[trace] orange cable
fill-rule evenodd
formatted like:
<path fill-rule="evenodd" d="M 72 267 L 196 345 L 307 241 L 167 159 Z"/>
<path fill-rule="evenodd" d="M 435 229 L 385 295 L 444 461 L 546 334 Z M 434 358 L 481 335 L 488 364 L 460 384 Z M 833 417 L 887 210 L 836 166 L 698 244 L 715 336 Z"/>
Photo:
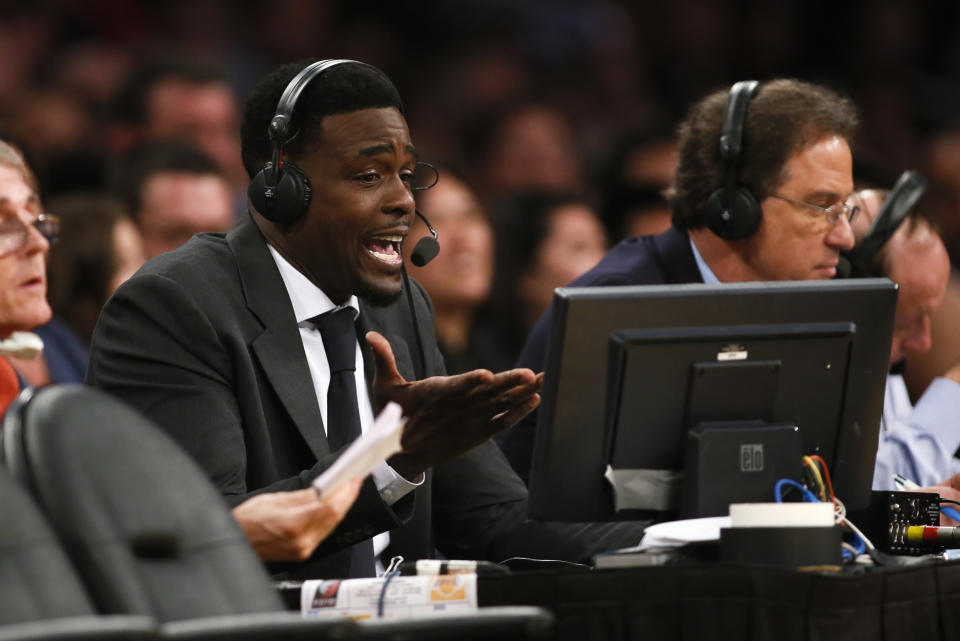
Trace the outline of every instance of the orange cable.
<path fill-rule="evenodd" d="M 828 468 L 823 458 L 819 455 L 811 455 L 811 458 L 817 461 L 822 468 L 823 474 L 826 480 L 830 495 L 831 501 L 836 505 L 835 497 L 831 479 Z"/>

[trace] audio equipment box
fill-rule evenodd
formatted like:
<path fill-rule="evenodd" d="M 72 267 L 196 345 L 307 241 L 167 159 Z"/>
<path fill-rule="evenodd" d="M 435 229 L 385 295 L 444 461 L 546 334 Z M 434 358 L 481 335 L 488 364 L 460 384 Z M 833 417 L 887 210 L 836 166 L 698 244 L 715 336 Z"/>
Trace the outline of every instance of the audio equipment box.
<path fill-rule="evenodd" d="M 873 543 L 880 551 L 897 555 L 915 555 L 936 554 L 943 551 L 944 546 L 936 541 L 919 542 L 908 540 L 907 529 L 912 526 L 940 526 L 940 496 L 936 493 L 892 491 L 872 491 L 870 504 L 866 509 L 849 513 L 848 517 Z"/>

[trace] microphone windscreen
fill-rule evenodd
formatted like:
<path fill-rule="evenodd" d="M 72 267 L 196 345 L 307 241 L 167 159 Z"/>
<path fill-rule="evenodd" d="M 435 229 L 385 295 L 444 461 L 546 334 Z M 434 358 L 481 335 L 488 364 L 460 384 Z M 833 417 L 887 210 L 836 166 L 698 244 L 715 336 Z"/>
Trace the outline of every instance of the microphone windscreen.
<path fill-rule="evenodd" d="M 437 240 L 430 236 L 425 236 L 418 241 L 411 255 L 411 261 L 415 266 L 422 267 L 431 261 L 439 252 L 439 244 Z"/>

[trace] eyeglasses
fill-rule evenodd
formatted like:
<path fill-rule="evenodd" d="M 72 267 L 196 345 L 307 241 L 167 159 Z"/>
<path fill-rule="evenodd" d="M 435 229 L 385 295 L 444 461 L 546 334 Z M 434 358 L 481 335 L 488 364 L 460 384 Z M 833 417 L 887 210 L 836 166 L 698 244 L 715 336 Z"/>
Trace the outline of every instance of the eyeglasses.
<path fill-rule="evenodd" d="M 26 245 L 29 234 L 29 226 L 35 227 L 39 233 L 45 237 L 51 245 L 55 243 L 59 235 L 60 229 L 60 219 L 55 215 L 44 213 L 38 214 L 30 223 L 25 223 L 21 217 L 13 212 L 9 212 L 5 215 L 0 214 L 0 255 L 4 255 L 18 251 Z"/>
<path fill-rule="evenodd" d="M 848 222 L 852 222 L 854 217 L 858 211 L 858 207 L 853 207 L 848 203 L 848 199 L 842 200 L 828 207 L 824 207 L 803 201 L 793 199 L 776 194 L 770 194 L 770 197 L 776 198 L 797 206 L 804 207 L 822 213 L 829 224 L 835 224 L 839 222 L 841 217 L 846 218 Z"/>

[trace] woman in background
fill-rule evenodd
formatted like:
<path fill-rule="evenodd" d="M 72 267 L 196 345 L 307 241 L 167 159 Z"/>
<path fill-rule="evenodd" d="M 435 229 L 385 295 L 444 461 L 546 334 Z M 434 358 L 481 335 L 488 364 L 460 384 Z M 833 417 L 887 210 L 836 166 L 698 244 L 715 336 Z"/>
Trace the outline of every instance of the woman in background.
<path fill-rule="evenodd" d="M 48 265 L 48 297 L 54 316 L 50 322 L 33 330 L 44 342 L 42 359 L 10 359 L 18 373 L 32 386 L 50 383 L 83 382 L 87 365 L 87 349 L 92 331 L 103 305 L 115 289 L 141 266 L 145 259 L 139 233 L 118 202 L 106 196 L 90 194 L 63 197 L 49 203 L 48 209 L 60 218 L 60 231 L 58 242 L 50 249 Z"/>
<path fill-rule="evenodd" d="M 497 285 L 495 289 L 497 318 L 509 340 L 510 350 L 514 358 L 518 356 L 530 330 L 551 303 L 556 288 L 565 286 L 594 266 L 603 257 L 606 250 L 606 234 L 596 210 L 588 199 L 578 194 L 537 190 L 518 193 L 505 200 L 499 210 L 497 233 Z"/>
<path fill-rule="evenodd" d="M 426 288 L 434 307 L 437 339 L 449 373 L 453 374 L 479 368 L 501 371 L 511 368 L 514 355 L 506 351 L 493 331 L 484 307 L 491 293 L 494 271 L 494 234 L 492 226 L 474 191 L 456 171 L 444 166 L 437 184 L 432 188 L 417 195 L 417 208 L 429 219 L 439 235 L 441 249 L 437 256 L 423 267 L 410 267 L 410 274 Z M 404 254 L 409 255 L 417 241 L 429 232 L 418 218 L 407 238 Z"/>

